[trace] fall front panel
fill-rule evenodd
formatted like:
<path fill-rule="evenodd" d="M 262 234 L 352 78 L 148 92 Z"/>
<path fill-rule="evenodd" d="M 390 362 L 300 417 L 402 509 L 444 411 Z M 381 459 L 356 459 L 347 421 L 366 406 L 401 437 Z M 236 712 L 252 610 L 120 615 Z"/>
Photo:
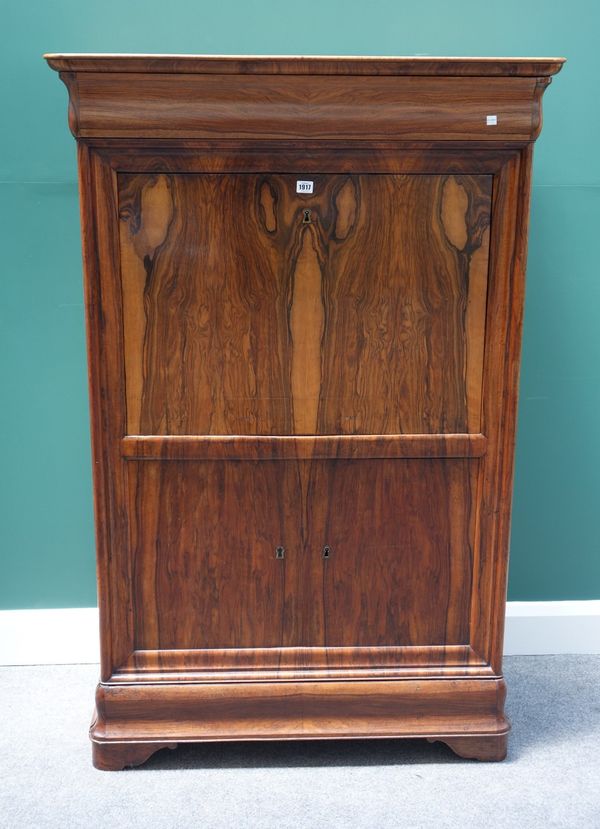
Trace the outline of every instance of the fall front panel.
<path fill-rule="evenodd" d="M 128 433 L 154 435 L 293 435 L 428 434 L 479 432 L 492 177 L 487 175 L 312 175 L 313 194 L 296 193 L 297 176 L 270 174 L 118 174 Z"/>
<path fill-rule="evenodd" d="M 412 460 L 256 461 L 144 461 L 127 463 L 130 495 L 130 552 L 136 650 L 206 649 L 380 647 L 463 645 L 469 644 L 469 610 L 475 527 L 474 499 L 479 462 L 472 460 Z"/>

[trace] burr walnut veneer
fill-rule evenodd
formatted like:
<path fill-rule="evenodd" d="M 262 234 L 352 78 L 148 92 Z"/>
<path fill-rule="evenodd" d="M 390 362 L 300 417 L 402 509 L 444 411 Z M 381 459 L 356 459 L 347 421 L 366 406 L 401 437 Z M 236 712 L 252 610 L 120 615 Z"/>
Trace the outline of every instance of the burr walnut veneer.
<path fill-rule="evenodd" d="M 501 661 L 532 144 L 540 131 L 542 94 L 561 59 L 276 58 L 48 55 L 70 92 L 69 123 L 78 142 L 90 379 L 101 634 L 101 675 L 91 733 L 96 766 L 109 769 L 140 763 L 159 748 L 192 741 L 419 736 L 444 741 L 462 756 L 497 760 L 507 752 Z"/>

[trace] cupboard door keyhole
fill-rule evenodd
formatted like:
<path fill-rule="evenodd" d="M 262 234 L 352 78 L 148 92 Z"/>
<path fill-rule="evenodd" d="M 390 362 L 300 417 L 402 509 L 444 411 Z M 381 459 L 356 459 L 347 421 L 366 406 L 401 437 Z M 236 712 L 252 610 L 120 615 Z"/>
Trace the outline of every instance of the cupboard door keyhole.
<path fill-rule="evenodd" d="M 311 214 L 311 210 L 309 209 L 304 209 L 303 212 L 303 216 L 302 223 L 304 224 L 308 224 L 312 223 Z"/>
<path fill-rule="evenodd" d="M 282 546 L 277 546 L 276 548 L 275 555 L 276 559 L 284 559 L 285 555 L 285 548 Z"/>
<path fill-rule="evenodd" d="M 327 545 L 323 547 L 322 555 L 323 559 L 327 559 L 331 557 L 331 551 L 332 553 L 330 546 Z"/>

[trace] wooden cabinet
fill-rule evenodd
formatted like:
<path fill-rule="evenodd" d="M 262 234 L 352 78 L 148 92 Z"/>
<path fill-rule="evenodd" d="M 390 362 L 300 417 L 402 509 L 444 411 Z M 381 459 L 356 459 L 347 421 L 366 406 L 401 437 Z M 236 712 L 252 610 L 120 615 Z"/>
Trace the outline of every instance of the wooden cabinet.
<path fill-rule="evenodd" d="M 443 740 L 462 756 L 501 760 L 508 731 L 501 664 L 518 371 L 532 145 L 540 130 L 542 93 L 562 59 L 251 58 L 49 55 L 70 91 L 69 119 L 79 150 L 94 465 L 102 660 L 92 735 L 95 763 L 103 769 L 138 763 L 165 745 L 206 740 L 416 736 Z"/>

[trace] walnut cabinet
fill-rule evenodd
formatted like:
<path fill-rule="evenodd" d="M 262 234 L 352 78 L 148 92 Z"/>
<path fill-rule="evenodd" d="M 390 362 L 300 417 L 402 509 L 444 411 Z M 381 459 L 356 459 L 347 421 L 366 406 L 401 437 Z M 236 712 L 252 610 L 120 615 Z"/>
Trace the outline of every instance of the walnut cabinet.
<path fill-rule="evenodd" d="M 498 760 L 506 754 L 505 686 L 501 667 L 516 408 L 532 149 L 541 127 L 541 96 L 562 59 L 311 58 L 47 55 L 69 90 L 69 124 L 78 144 L 90 383 L 101 639 L 101 674 L 91 732 L 96 766 L 110 770 L 142 762 L 159 748 L 194 741 L 418 736 L 445 742 L 462 756 Z"/>

